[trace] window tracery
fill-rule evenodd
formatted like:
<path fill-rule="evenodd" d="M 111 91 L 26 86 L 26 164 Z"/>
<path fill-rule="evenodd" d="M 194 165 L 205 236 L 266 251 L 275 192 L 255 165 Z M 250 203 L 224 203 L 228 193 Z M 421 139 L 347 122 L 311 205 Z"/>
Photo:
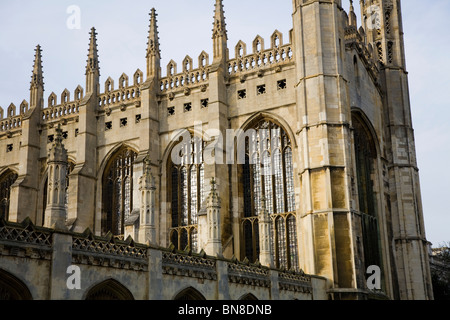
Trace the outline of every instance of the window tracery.
<path fill-rule="evenodd" d="M 103 205 L 102 232 L 105 234 L 109 232 L 116 236 L 122 236 L 124 233 L 124 225 L 125 221 L 131 214 L 133 207 L 133 167 L 137 154 L 132 150 L 128 148 L 123 148 L 115 154 L 106 167 L 103 179 Z"/>
<path fill-rule="evenodd" d="M 8 220 L 9 215 L 9 211 L 10 197 L 11 188 L 15 181 L 17 180 L 18 176 L 17 174 L 11 171 L 7 171 L 7 172 L 3 174 L 0 178 L 0 217 L 3 216 L 5 220 Z"/>
<path fill-rule="evenodd" d="M 180 155 L 182 160 L 178 166 L 169 159 L 169 170 L 170 176 L 168 180 L 170 184 L 168 195 L 169 194 L 171 205 L 171 214 L 172 224 L 170 230 L 170 242 L 179 250 L 184 250 L 188 248 L 194 252 L 198 252 L 198 215 L 205 200 L 205 190 L 204 186 L 205 170 L 203 156 L 204 144 L 199 137 L 192 137 L 191 141 L 183 147 Z"/>
<path fill-rule="evenodd" d="M 291 142 L 286 132 L 278 125 L 268 120 L 261 120 L 253 127 L 254 131 L 246 142 L 246 162 L 243 166 L 242 175 L 244 190 L 244 215 L 241 226 L 244 238 L 244 256 L 254 263 L 259 257 L 258 216 L 261 210 L 262 199 L 265 198 L 267 210 L 272 220 L 272 232 L 271 241 L 272 253 L 277 267 L 299 270 L 296 219 L 296 207 L 294 185 L 294 174 Z"/>

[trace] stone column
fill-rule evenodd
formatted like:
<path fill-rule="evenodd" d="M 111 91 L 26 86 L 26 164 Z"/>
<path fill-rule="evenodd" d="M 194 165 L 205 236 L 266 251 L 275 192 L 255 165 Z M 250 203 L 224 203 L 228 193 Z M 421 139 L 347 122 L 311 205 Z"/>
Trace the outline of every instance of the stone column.
<path fill-rule="evenodd" d="M 259 227 L 259 233 L 260 255 L 259 259 L 261 264 L 268 267 L 273 267 L 274 263 L 272 254 L 271 241 L 270 242 L 271 236 L 271 225 L 272 227 L 271 219 L 267 210 L 266 205 L 266 200 L 264 196 L 261 201 L 261 210 L 259 215 L 259 219 L 258 223 Z"/>
<path fill-rule="evenodd" d="M 205 250 L 206 254 L 212 256 L 222 256 L 221 227 L 221 218 L 220 214 L 221 208 L 221 201 L 217 192 L 215 179 L 213 178 L 211 181 L 211 191 L 208 197 L 206 202 L 207 210 L 207 217 L 208 239 Z"/>
<path fill-rule="evenodd" d="M 139 230 L 139 242 L 144 243 L 149 242 L 156 245 L 156 228 L 155 205 L 155 195 L 156 191 L 155 180 L 153 175 L 151 171 L 151 162 L 148 156 L 144 160 L 144 168 L 142 177 L 140 179 L 139 183 L 141 195 L 140 225 Z"/>
<path fill-rule="evenodd" d="M 59 125 L 56 131 L 56 137 L 53 145 L 49 152 L 47 161 L 48 167 L 48 174 L 47 207 L 45 213 L 45 217 L 44 226 L 50 228 L 65 229 L 66 215 L 66 179 L 68 162 L 67 151 L 62 143 L 63 140 L 61 127 Z"/>

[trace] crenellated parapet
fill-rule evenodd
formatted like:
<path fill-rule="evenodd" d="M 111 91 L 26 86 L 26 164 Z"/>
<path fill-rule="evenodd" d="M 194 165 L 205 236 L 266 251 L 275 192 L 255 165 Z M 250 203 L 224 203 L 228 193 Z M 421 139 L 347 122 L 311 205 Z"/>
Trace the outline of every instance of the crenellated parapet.
<path fill-rule="evenodd" d="M 160 87 L 162 95 L 169 94 L 170 99 L 170 93 L 174 93 L 184 91 L 186 95 L 189 95 L 190 91 L 196 88 L 200 87 L 202 91 L 205 91 L 208 83 L 210 69 L 209 56 L 204 50 L 198 57 L 198 67 L 194 69 L 193 60 L 187 55 L 183 61 L 181 73 L 177 71 L 177 65 L 175 61 L 171 60 L 167 66 L 167 76 L 160 79 Z"/>
<path fill-rule="evenodd" d="M 228 60 L 228 73 L 230 77 L 247 75 L 253 73 L 258 73 L 273 69 L 280 71 L 283 66 L 295 63 L 294 62 L 292 39 L 290 39 L 289 43 L 283 44 L 283 34 L 277 30 L 272 35 L 270 41 L 270 47 L 266 49 L 264 46 L 264 39 L 259 36 L 256 37 L 252 45 L 252 53 L 247 54 L 247 46 L 244 41 L 239 41 L 235 47 L 235 58 Z"/>

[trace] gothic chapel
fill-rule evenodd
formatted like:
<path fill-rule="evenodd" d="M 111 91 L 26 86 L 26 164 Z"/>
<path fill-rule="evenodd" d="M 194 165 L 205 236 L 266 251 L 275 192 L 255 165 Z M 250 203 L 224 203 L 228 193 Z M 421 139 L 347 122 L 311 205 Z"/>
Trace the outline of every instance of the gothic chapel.
<path fill-rule="evenodd" d="M 259 299 L 263 300 L 384 299 L 433 299 L 409 97 L 400 0 L 361 0 L 361 27 L 352 4 L 346 13 L 340 0 L 293 0 L 292 28 L 288 35 L 275 31 L 269 40 L 256 36 L 252 43 L 229 44 L 222 0 L 215 0 L 211 56 L 204 51 L 194 59 L 188 56 L 179 65 L 173 60 L 161 67 L 156 10 L 151 10 L 145 70 L 101 82 L 96 29 L 91 29 L 85 86 L 45 97 L 41 46 L 36 47 L 29 100 L 0 111 L 0 299 L 183 300 Z M 81 288 L 69 288 L 67 271 L 75 266 L 81 274 Z M 374 266 L 380 269 L 379 287 L 369 287 L 367 269 Z M 235 161 L 209 162 L 203 151 L 214 145 L 214 157 Z M 225 145 L 235 146 L 233 155 Z M 173 154 L 179 155 L 182 161 L 174 161 Z M 234 137 L 226 134 L 227 130 L 237 133 Z"/>

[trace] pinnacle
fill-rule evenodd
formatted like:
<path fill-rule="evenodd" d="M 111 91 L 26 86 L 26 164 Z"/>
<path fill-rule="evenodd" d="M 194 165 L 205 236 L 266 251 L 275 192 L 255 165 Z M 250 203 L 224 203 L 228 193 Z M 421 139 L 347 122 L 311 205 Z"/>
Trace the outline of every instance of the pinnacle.
<path fill-rule="evenodd" d="M 97 43 L 97 35 L 95 27 L 92 27 L 90 33 L 90 41 L 88 53 L 87 68 L 88 72 L 89 71 L 99 70 L 99 62 L 98 58 L 99 58 L 98 54 Z"/>
<path fill-rule="evenodd" d="M 151 54 L 150 53 L 154 54 L 158 53 L 159 55 L 159 41 L 157 23 L 157 18 L 156 9 L 152 7 L 150 15 L 150 26 L 149 30 L 147 54 Z"/>
<path fill-rule="evenodd" d="M 42 53 L 41 46 L 37 44 L 35 51 L 35 56 L 33 69 L 32 80 L 32 84 L 39 85 L 43 85 L 43 81 L 42 60 Z"/>
<path fill-rule="evenodd" d="M 213 33 L 213 37 L 223 36 L 227 37 L 225 18 L 223 7 L 223 1 L 221 0 L 216 0 L 215 8 L 214 25 Z"/>

